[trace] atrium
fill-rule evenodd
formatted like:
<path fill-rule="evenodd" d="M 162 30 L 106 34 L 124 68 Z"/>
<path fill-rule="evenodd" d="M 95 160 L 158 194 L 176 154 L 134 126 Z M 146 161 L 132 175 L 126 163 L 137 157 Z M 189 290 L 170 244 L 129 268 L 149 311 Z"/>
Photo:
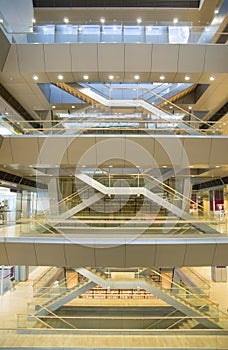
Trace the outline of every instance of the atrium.
<path fill-rule="evenodd" d="M 228 0 L 142 0 L 0 0 L 0 302 L 2 311 L 0 317 L 0 348 L 97 349 L 103 348 L 198 349 L 228 349 L 228 283 L 227 278 L 228 252 L 228 106 Z"/>

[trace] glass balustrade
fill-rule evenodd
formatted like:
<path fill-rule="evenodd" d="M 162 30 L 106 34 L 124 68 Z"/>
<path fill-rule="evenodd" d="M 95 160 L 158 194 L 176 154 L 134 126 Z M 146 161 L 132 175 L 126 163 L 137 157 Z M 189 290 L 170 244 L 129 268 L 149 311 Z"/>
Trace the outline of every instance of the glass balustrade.
<path fill-rule="evenodd" d="M 96 23 L 84 23 L 80 22 L 69 24 L 54 24 L 34 25 L 30 27 L 19 27 L 13 32 L 6 20 L 1 16 L 2 21 L 0 25 L 10 41 L 19 44 L 56 43 L 137 43 L 160 44 L 207 44 L 211 42 L 216 33 L 226 38 L 228 33 L 224 32 L 218 33 L 218 26 L 213 25 L 205 27 L 195 26 L 187 24 L 182 24 L 176 25 L 172 23 L 168 23 L 163 25 L 158 25 L 151 23 L 146 23 L 138 25 L 133 25 L 127 22 L 101 25 Z"/>

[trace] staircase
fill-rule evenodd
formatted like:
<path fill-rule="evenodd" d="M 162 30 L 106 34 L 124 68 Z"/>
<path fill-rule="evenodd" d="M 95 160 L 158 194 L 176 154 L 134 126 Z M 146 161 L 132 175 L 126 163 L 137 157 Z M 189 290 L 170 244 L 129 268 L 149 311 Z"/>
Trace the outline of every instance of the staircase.
<path fill-rule="evenodd" d="M 39 311 L 35 312 L 35 316 L 46 316 L 49 312 L 50 311 L 54 311 L 58 309 L 62 306 L 74 299 L 90 290 L 96 286 L 95 282 L 90 280 L 86 280 L 81 282 L 75 286 L 69 289 L 66 288 L 66 290 L 42 304 L 37 306 L 38 310 Z"/>
<path fill-rule="evenodd" d="M 162 121 L 174 123 L 177 123 L 179 129 L 180 129 L 191 135 L 199 135 L 201 134 L 197 129 L 193 127 L 189 121 L 179 120 L 174 120 L 173 116 L 149 103 L 143 100 L 109 100 L 101 96 L 93 91 L 89 88 L 81 87 L 80 85 L 76 85 L 77 88 L 74 88 L 69 85 L 65 83 L 55 83 L 56 86 L 78 98 L 79 98 L 85 102 L 97 106 L 101 108 L 105 111 L 110 111 L 110 108 L 116 108 L 133 107 L 137 108 L 140 107 L 148 113 L 149 112 L 158 117 Z M 200 118 L 198 122 L 201 122 Z"/>
<path fill-rule="evenodd" d="M 220 329 L 222 328 L 217 321 L 219 312 L 216 304 L 215 304 L 203 297 L 193 293 L 176 283 L 175 284 L 174 289 L 169 290 L 163 287 L 158 283 L 148 278 L 144 278 L 133 281 L 115 281 L 104 277 L 101 272 L 94 269 L 76 268 L 75 270 L 87 278 L 89 278 L 97 284 L 104 288 L 119 289 L 123 288 L 136 289 L 139 287 L 153 294 L 153 295 L 171 305 L 189 317 L 193 318 L 197 318 L 197 322 L 210 329 Z M 184 327 L 190 327 L 191 323 L 184 322 Z M 160 275 L 157 271 L 150 269 L 151 272 Z"/>

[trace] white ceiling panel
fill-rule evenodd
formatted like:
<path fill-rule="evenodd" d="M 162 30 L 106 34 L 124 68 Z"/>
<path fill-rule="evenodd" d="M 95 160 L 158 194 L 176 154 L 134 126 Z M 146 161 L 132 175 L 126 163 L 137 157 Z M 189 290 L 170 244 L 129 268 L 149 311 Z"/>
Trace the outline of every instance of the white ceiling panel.
<path fill-rule="evenodd" d="M 54 165 L 67 164 L 67 156 L 66 152 L 67 146 L 67 139 L 64 137 L 50 137 L 46 136 L 48 137 L 39 137 L 38 140 L 39 152 L 39 156 L 36 160 L 37 163 L 40 164 Z"/>
<path fill-rule="evenodd" d="M 47 266 L 51 265 L 60 266 L 65 266 L 66 261 L 65 260 L 65 246 L 62 244 L 47 244 L 49 243 L 44 244 L 40 243 L 35 243 L 35 248 L 37 260 L 39 266 Z M 51 250 L 51 255 L 50 253 Z"/>
<path fill-rule="evenodd" d="M 73 137 L 75 138 L 68 138 L 67 141 L 67 155 L 68 163 L 76 166 L 80 166 L 84 165 L 88 167 L 92 166 L 90 167 L 96 166 L 97 159 L 95 142 L 95 138 L 93 137 L 86 138 L 82 137 L 81 139 L 80 135 L 78 136 Z"/>
<path fill-rule="evenodd" d="M 124 74 L 124 71 L 114 72 L 109 70 L 110 71 L 101 71 L 98 73 L 99 79 L 98 77 L 98 81 L 103 82 L 120 82 L 127 81 L 123 78 L 127 75 Z M 113 74 L 114 78 L 113 80 L 110 80 L 109 77 L 110 74 Z M 132 75 L 131 73 L 131 77 L 130 81 L 132 81 Z M 95 80 L 93 79 L 93 81 L 97 81 Z M 90 74 L 89 75 L 90 77 Z M 93 78 L 93 75 L 92 76 Z M 90 80 L 91 82 L 91 79 Z"/>
<path fill-rule="evenodd" d="M 66 244 L 65 245 L 66 266 L 71 267 L 93 266 L 96 266 L 95 261 L 95 252 L 94 248 L 90 248 L 92 245 L 92 240 L 89 240 L 90 247 L 89 247 L 82 245 L 77 244 L 77 240 L 76 239 L 74 244 L 74 239 L 72 239 L 72 243 Z M 71 240 L 69 237 L 69 242 L 71 242 Z"/>
<path fill-rule="evenodd" d="M 83 72 L 81 73 L 86 74 L 89 72 L 97 72 L 98 68 L 98 44 L 87 44 L 81 43 L 79 44 L 71 44 L 72 66 L 72 71 L 75 72 Z"/>
<path fill-rule="evenodd" d="M 13 162 L 12 154 L 11 149 L 10 138 L 4 138 L 0 148 L 0 154 L 1 164 L 12 164 Z"/>
<path fill-rule="evenodd" d="M 99 72 L 90 71 L 86 70 L 88 71 L 79 71 L 77 72 L 73 71 L 73 77 L 74 81 L 80 82 L 85 81 L 83 77 L 85 73 L 88 75 L 89 79 L 87 79 L 91 82 L 93 82 L 104 81 L 99 79 Z"/>
<path fill-rule="evenodd" d="M 96 137 L 96 152 L 97 166 L 105 162 L 107 162 L 111 165 L 113 165 L 112 159 L 119 159 L 124 160 L 125 158 L 125 150 L 126 142 L 125 138 L 102 138 Z"/>
<path fill-rule="evenodd" d="M 187 266 L 199 266 L 212 265 L 214 254 L 215 254 L 216 244 L 206 244 L 204 241 L 204 244 L 200 244 L 194 243 L 196 244 L 191 243 L 186 245 L 186 251 L 184 259 L 184 265 Z"/>
<path fill-rule="evenodd" d="M 211 150 L 210 155 L 210 164 L 217 166 L 215 165 L 227 164 L 228 162 L 228 137 L 220 139 L 218 138 L 220 137 L 214 137 L 216 138 L 212 138 Z"/>
<path fill-rule="evenodd" d="M 146 44 L 125 44 L 125 72 L 133 72 L 136 74 L 142 72 L 150 72 L 151 68 L 151 59 L 152 45 Z"/>
<path fill-rule="evenodd" d="M 162 73 L 169 72 L 176 72 L 177 70 L 177 66 L 179 50 L 179 45 L 173 44 L 175 45 L 165 44 L 156 44 L 158 45 L 153 45 L 152 58 L 152 67 L 151 71 L 154 72 L 164 72 Z"/>
<path fill-rule="evenodd" d="M 193 165 L 198 164 L 203 162 L 203 164 L 208 165 L 210 164 L 209 159 L 210 159 L 211 143 L 211 139 L 210 137 L 206 138 L 196 138 L 196 137 L 193 139 L 189 138 L 185 138 L 184 141 L 184 148 L 188 158 L 190 166 L 191 165 Z"/>
<path fill-rule="evenodd" d="M 6 250 L 5 243 L 1 242 L 0 243 L 0 255 L 1 259 L 0 261 L 1 265 L 9 265 L 9 262 Z"/>
<path fill-rule="evenodd" d="M 181 266 L 183 265 L 185 253 L 186 245 L 182 243 L 183 244 L 157 244 L 156 249 L 155 266 L 159 267 L 160 266 Z"/>
<path fill-rule="evenodd" d="M 13 163 L 18 164 L 23 164 L 27 165 L 34 164 L 34 160 L 37 159 L 38 155 L 38 145 L 37 138 L 28 139 L 26 138 L 20 137 L 22 138 L 11 138 L 11 143 L 12 153 Z"/>
<path fill-rule="evenodd" d="M 152 167 L 156 167 L 156 163 L 154 160 L 154 139 L 153 137 L 143 138 L 134 138 L 126 137 L 126 142 L 125 157 L 126 161 L 127 161 L 131 162 L 134 166 L 138 166 L 142 168 Z"/>
<path fill-rule="evenodd" d="M 98 68 L 99 72 L 110 72 L 110 74 L 116 72 L 123 71 L 124 69 L 124 44 L 119 44 L 115 45 L 106 43 L 101 43 L 99 44 L 98 45 Z"/>
<path fill-rule="evenodd" d="M 227 255 L 228 249 L 228 244 L 225 242 L 221 243 L 223 244 L 217 244 L 216 247 L 215 253 L 212 265 L 214 266 L 219 265 L 224 265 L 224 261 L 226 261 L 228 257 L 228 253 Z"/>
<path fill-rule="evenodd" d="M 158 165 L 175 167 L 178 166 L 183 166 L 183 160 L 185 163 L 185 159 L 183 157 L 183 147 L 182 140 L 178 138 L 156 137 L 155 140 L 155 147 L 154 156 L 155 160 Z"/>
<path fill-rule="evenodd" d="M 95 248 L 95 259 L 96 265 L 94 266 L 113 266 L 120 267 L 125 266 L 125 253 L 126 255 L 125 249 L 125 245 L 116 246 L 103 249 L 102 245 L 101 248 Z"/>
<path fill-rule="evenodd" d="M 156 245 L 136 244 L 138 245 L 132 244 L 127 244 L 126 247 L 126 267 L 139 266 L 155 266 L 155 261 L 154 263 L 155 257 Z"/>
<path fill-rule="evenodd" d="M 17 53 L 17 46 L 15 45 L 11 45 L 6 61 L 3 70 L 5 72 L 18 72 L 19 70 L 18 60 Z"/>
<path fill-rule="evenodd" d="M 17 45 L 18 55 L 19 67 L 20 71 L 25 72 L 34 72 L 32 73 L 39 72 L 44 72 L 45 70 L 44 49 L 43 45 L 39 45 L 31 44 L 29 45 L 26 44 L 22 45 Z"/>
<path fill-rule="evenodd" d="M 204 69 L 205 72 L 216 73 L 216 72 L 221 73 L 228 73 L 228 45 L 218 45 L 214 44 L 216 45 L 207 45 L 206 48 L 205 64 Z"/>
<path fill-rule="evenodd" d="M 178 72 L 191 73 L 197 72 L 201 72 L 203 71 L 206 48 L 206 45 L 180 45 L 178 61 L 178 66 L 177 68 Z"/>
<path fill-rule="evenodd" d="M 53 83 L 60 82 L 60 80 L 58 78 L 59 72 L 47 72 L 47 74 L 49 81 Z M 72 82 L 73 80 L 73 74 L 70 72 L 64 72 L 63 74 L 62 72 L 64 82 Z"/>
<path fill-rule="evenodd" d="M 60 73 L 67 72 L 71 71 L 71 57 L 70 44 L 44 44 L 45 60 L 45 68 L 47 72 L 56 72 Z"/>
<path fill-rule="evenodd" d="M 7 253 L 10 263 L 10 265 L 18 265 L 37 266 L 37 261 L 33 242 L 29 243 L 23 242 L 23 244 L 20 244 L 20 249 L 18 249 L 18 242 L 6 242 L 5 245 Z"/>

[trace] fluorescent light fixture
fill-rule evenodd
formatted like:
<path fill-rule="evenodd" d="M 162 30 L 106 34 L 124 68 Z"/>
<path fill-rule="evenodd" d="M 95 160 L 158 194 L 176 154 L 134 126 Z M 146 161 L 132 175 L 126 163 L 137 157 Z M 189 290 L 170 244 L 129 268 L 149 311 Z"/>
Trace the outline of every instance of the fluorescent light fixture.
<path fill-rule="evenodd" d="M 111 80 L 115 79 L 114 78 L 114 76 L 113 75 L 109 75 L 108 79 L 109 78 Z"/>

